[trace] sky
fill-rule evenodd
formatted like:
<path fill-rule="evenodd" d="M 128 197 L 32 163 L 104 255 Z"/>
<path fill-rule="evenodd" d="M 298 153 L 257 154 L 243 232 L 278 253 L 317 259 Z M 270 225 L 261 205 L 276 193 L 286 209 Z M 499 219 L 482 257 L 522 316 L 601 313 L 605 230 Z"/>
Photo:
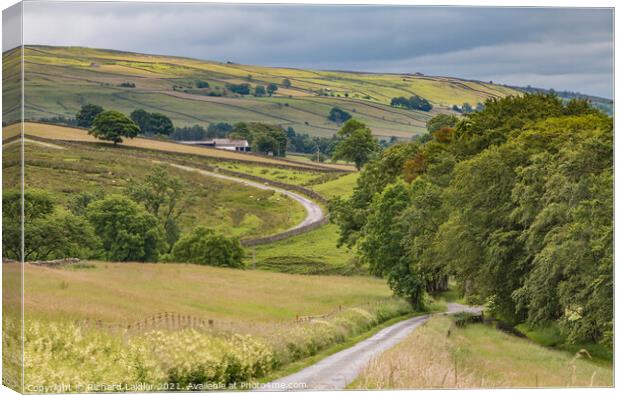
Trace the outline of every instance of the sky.
<path fill-rule="evenodd" d="M 531 86 L 575 91 L 609 98 L 613 97 L 613 11 L 609 9 L 436 7 L 379 6 L 255 5 L 134 3 L 26 2 L 24 8 L 24 43 L 29 44 L 70 45 L 114 49 L 249 64 L 319 69 L 406 73 L 451 76 L 521 86 Z"/>

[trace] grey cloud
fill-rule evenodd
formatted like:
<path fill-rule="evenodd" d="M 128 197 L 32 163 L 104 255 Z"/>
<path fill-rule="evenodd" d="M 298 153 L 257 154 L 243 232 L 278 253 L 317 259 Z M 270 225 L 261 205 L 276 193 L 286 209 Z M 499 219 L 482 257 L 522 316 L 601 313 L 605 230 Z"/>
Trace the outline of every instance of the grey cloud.
<path fill-rule="evenodd" d="M 606 9 L 484 8 L 454 7 L 323 6 L 178 4 L 146 3 L 77 3 L 27 2 L 25 8 L 25 41 L 32 44 L 77 45 L 218 60 L 230 60 L 243 63 L 299 67 L 404 72 L 422 71 L 429 74 L 448 75 L 524 85 L 563 83 L 553 88 L 574 90 L 586 86 L 585 92 L 611 97 L 613 68 L 613 11 Z"/>
<path fill-rule="evenodd" d="M 22 6 L 18 3 L 2 11 L 2 24 L 3 22 L 2 46 L 3 52 L 14 48 L 22 44 Z"/>

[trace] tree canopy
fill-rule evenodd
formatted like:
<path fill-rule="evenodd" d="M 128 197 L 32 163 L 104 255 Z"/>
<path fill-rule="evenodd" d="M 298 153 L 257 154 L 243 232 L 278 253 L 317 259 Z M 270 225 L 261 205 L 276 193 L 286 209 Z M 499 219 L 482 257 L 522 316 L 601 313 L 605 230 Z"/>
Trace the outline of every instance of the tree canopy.
<path fill-rule="evenodd" d="M 199 226 L 181 238 L 174 246 L 170 259 L 176 262 L 185 262 L 213 266 L 218 266 L 236 268 L 244 267 L 242 261 L 244 252 L 237 238 L 228 238 L 215 232 L 214 230 Z"/>
<path fill-rule="evenodd" d="M 399 107 L 414 110 L 419 110 L 428 112 L 433 108 L 432 104 L 427 100 L 417 95 L 414 95 L 409 98 L 403 97 L 396 97 L 392 98 L 390 105 L 394 107 Z"/>
<path fill-rule="evenodd" d="M 275 125 L 269 125 L 261 123 L 247 123 L 241 122 L 234 125 L 229 135 L 231 138 L 244 139 L 250 143 L 253 151 L 276 156 L 286 156 L 286 152 L 288 141 L 287 133 L 282 127 Z"/>
<path fill-rule="evenodd" d="M 76 115 L 77 126 L 88 128 L 92 126 L 94 120 L 100 113 L 104 111 L 103 107 L 97 105 L 91 104 L 87 104 L 82 106 L 80 110 Z"/>
<path fill-rule="evenodd" d="M 123 114 L 119 112 L 110 110 L 100 113 L 94 120 L 92 126 L 88 133 L 102 140 L 112 141 L 115 145 L 118 143 L 122 143 L 124 137 L 133 138 L 137 136 L 140 129 L 133 121 Z"/>
<path fill-rule="evenodd" d="M 166 237 L 166 241 L 170 247 L 177 241 L 180 235 L 178 220 L 185 209 L 191 203 L 191 199 L 187 195 L 187 189 L 184 183 L 178 178 L 170 174 L 164 166 L 157 166 L 152 173 L 148 175 L 144 181 L 133 180 L 128 184 L 125 193 L 135 201 L 143 205 L 149 213 L 156 217 L 165 232 Z"/>
<path fill-rule="evenodd" d="M 278 89 L 278 85 L 274 83 L 269 83 L 266 89 L 269 96 L 272 96 Z"/>
<path fill-rule="evenodd" d="M 563 102 L 553 95 L 527 94 L 522 96 L 487 101 L 479 111 L 468 114 L 456 124 L 430 122 L 434 131 L 427 140 L 395 145 L 374 158 L 362 170 L 353 194 L 349 200 L 336 199 L 330 202 L 331 219 L 340 227 L 340 243 L 353 246 L 375 274 L 385 277 L 395 293 L 409 298 L 414 304 L 423 302 L 423 293 L 445 290 L 449 276 L 455 279 L 459 292 L 472 302 L 485 304 L 491 315 L 512 324 L 525 322 L 532 326 L 556 323 L 569 342 L 611 342 L 613 326 L 613 120 L 593 109 L 584 101 Z"/>
<path fill-rule="evenodd" d="M 165 252 L 166 246 L 164 232 L 156 217 L 128 197 L 121 195 L 110 195 L 87 206 L 87 217 L 94 228 L 95 234 L 101 239 L 105 258 L 114 261 L 138 261 L 153 262 L 158 260 L 159 254 Z"/>
<path fill-rule="evenodd" d="M 230 91 L 237 94 L 244 95 L 249 95 L 250 93 L 250 84 L 246 83 L 243 83 L 239 84 L 226 84 L 226 88 Z M 250 75 L 250 79 L 251 81 L 251 77 Z"/>
<path fill-rule="evenodd" d="M 349 120 L 352 116 L 347 112 L 337 107 L 333 107 L 330 111 L 328 117 L 329 120 L 336 123 L 340 124 Z"/>
<path fill-rule="evenodd" d="M 340 139 L 335 148 L 333 154 L 333 159 L 338 160 L 342 159 L 348 161 L 353 162 L 358 170 L 371 159 L 374 154 L 379 150 L 379 146 L 377 140 L 373 137 L 370 129 L 362 123 L 354 119 L 349 119 L 337 133 Z"/>
<path fill-rule="evenodd" d="M 459 120 L 457 116 L 449 114 L 445 114 L 441 113 L 443 114 L 439 114 L 427 121 L 426 126 L 428 132 L 431 133 L 435 132 L 445 127 L 454 128 Z"/>
<path fill-rule="evenodd" d="M 169 135 L 175 131 L 173 124 L 170 118 L 160 113 L 150 113 L 142 109 L 137 109 L 130 114 L 130 118 L 137 124 L 142 134 Z"/>
<path fill-rule="evenodd" d="M 53 198 L 48 192 L 36 189 L 26 189 L 23 194 L 24 210 L 24 217 L 23 230 L 24 234 L 23 255 L 22 254 L 22 241 L 21 210 L 22 194 L 21 190 L 3 190 L 3 241 L 4 255 L 9 258 L 19 260 L 23 257 L 25 261 L 38 260 L 47 260 L 67 257 L 90 258 L 99 251 L 99 244 L 89 223 L 82 217 L 77 216 L 58 207 Z"/>
<path fill-rule="evenodd" d="M 265 96 L 267 91 L 263 85 L 257 85 L 255 88 L 255 96 L 259 97 L 264 96 Z"/>

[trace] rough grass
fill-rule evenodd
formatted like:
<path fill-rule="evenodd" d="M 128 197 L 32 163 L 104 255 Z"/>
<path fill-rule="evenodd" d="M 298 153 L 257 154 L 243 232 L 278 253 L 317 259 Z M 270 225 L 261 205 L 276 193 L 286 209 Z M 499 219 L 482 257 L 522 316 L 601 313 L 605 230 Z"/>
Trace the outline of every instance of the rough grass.
<path fill-rule="evenodd" d="M 194 265 L 91 262 L 78 268 L 49 268 L 25 264 L 25 323 L 26 385 L 42 385 L 46 388 L 26 388 L 26 392 L 84 392 L 92 389 L 78 387 L 94 383 L 112 386 L 129 386 L 146 385 L 151 390 L 199 389 L 190 385 L 224 385 L 252 381 L 292 362 L 312 356 L 330 347 L 344 342 L 392 318 L 411 313 L 410 307 L 401 300 L 391 298 L 389 289 L 382 280 L 363 277 L 315 276 L 290 275 L 263 271 L 226 269 Z M 125 331 L 127 324 L 165 311 L 212 321 L 208 326 L 191 329 L 153 324 L 140 330 Z M 5 314 L 3 338 L 5 375 L 15 377 L 20 365 L 8 357 L 18 352 L 20 327 L 15 315 Z M 20 302 L 10 285 L 20 282 L 19 264 L 3 264 L 3 297 L 5 312 L 15 311 Z M 312 321 L 296 322 L 297 315 L 318 315 L 322 317 Z M 174 388 L 156 387 L 173 382 Z M 113 387 L 114 391 L 131 389 Z M 118 325 L 108 330 L 108 324 Z M 98 319 L 104 323 L 95 325 Z"/>
<path fill-rule="evenodd" d="M 350 387 L 360 389 L 464 388 L 539 387 L 613 386 L 613 371 L 611 366 L 601 366 L 593 362 L 585 355 L 575 356 L 543 347 L 527 340 L 515 337 L 483 324 L 475 324 L 460 328 L 455 326 L 449 317 L 435 317 L 413 333 L 403 342 L 373 360 Z"/>
<path fill-rule="evenodd" d="M 340 160 L 339 161 L 317 162 L 312 160 L 313 154 L 291 153 L 287 153 L 286 160 L 294 162 L 299 162 L 307 164 L 310 163 L 314 164 L 319 163 L 323 167 L 327 167 L 339 170 L 348 171 L 354 171 L 356 170 L 353 164 Z"/>
<path fill-rule="evenodd" d="M 386 300 L 381 302 L 342 310 L 321 320 L 265 326 L 255 325 L 248 334 L 231 331 L 220 331 L 209 328 L 171 330 L 161 329 L 150 329 L 140 333 L 114 332 L 81 326 L 77 323 L 39 320 L 27 318 L 25 328 L 25 391 L 41 393 L 52 392 L 130 391 L 239 389 L 279 368 L 298 360 L 310 357 L 332 346 L 343 343 L 391 319 L 412 312 L 407 304 L 398 300 Z M 19 351 L 19 328 L 15 320 L 4 316 L 5 330 L 3 334 L 4 362 L 12 362 L 6 357 Z M 19 370 L 19 365 L 8 364 L 8 372 Z M 95 388 L 91 385 L 103 386 Z"/>
<path fill-rule="evenodd" d="M 599 344 L 570 344 L 566 342 L 565 336 L 561 333 L 560 329 L 556 323 L 551 323 L 543 327 L 531 327 L 526 324 L 517 325 L 517 329 L 531 340 L 543 346 L 548 347 L 567 352 L 573 355 L 581 350 L 587 350 L 593 360 L 598 361 L 604 364 L 609 363 L 613 361 L 613 349 Z"/>
<path fill-rule="evenodd" d="M 325 173 L 309 170 L 282 168 L 277 168 L 252 164 L 248 164 L 243 162 L 221 162 L 215 165 L 219 168 L 235 171 L 279 182 L 283 182 L 289 184 L 302 186 L 312 184 L 316 182 L 320 182 L 326 175 L 330 177 L 337 177 L 339 173 Z"/>
<path fill-rule="evenodd" d="M 326 314 L 339 306 L 348 307 L 389 297 L 391 292 L 383 280 L 369 277 L 309 276 L 275 273 L 259 270 L 247 270 L 229 269 L 187 264 L 152 264 L 91 262 L 96 267 L 77 269 L 54 269 L 30 265 L 25 266 L 25 308 L 27 317 L 59 320 L 96 319 L 116 323 L 130 323 L 164 311 L 190 315 L 206 319 L 214 319 L 216 325 L 225 323 L 272 322 L 292 321 L 297 315 L 315 315 Z M 5 265 L 3 280 L 5 290 L 10 290 L 11 282 L 19 282 L 18 265 Z M 10 305 L 19 303 L 19 299 L 13 298 Z"/>

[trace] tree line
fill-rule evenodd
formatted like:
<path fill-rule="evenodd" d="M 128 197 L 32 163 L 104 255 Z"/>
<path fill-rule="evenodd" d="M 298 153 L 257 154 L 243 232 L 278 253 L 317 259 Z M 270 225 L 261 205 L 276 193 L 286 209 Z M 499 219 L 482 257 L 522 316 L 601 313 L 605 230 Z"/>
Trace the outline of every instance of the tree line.
<path fill-rule="evenodd" d="M 90 129 L 89 133 L 100 139 L 122 144 L 123 138 L 132 138 L 140 135 L 166 137 L 179 141 L 199 141 L 218 138 L 246 139 L 252 145 L 252 149 L 256 152 L 278 156 L 285 156 L 286 151 L 308 154 L 320 153 L 322 158 L 331 156 L 339 139 L 336 135 L 329 138 L 311 136 L 306 133 L 298 133 L 291 126 L 285 130 L 280 126 L 254 122 L 247 123 L 241 122 L 232 125 L 225 122 L 210 123 L 207 128 L 199 125 L 175 127 L 170 118 L 160 113 L 151 113 L 141 109 L 137 109 L 131 112 L 129 117 L 119 112 L 105 109 L 101 106 L 93 104 L 84 104 L 73 118 L 58 117 L 41 119 L 43 121 L 82 127 Z M 351 118 L 351 114 L 339 109 L 333 109 L 332 113 L 342 112 L 336 120 L 340 122 Z"/>
<path fill-rule="evenodd" d="M 429 121 L 429 135 L 414 142 L 397 144 L 376 155 L 364 165 L 351 199 L 335 199 L 330 202 L 331 217 L 340 229 L 339 244 L 354 248 L 374 275 L 385 277 L 393 291 L 419 306 L 424 305 L 427 294 L 446 290 L 449 278 L 454 279 L 459 292 L 471 302 L 484 304 L 493 316 L 512 324 L 525 322 L 535 327 L 556 323 L 569 342 L 593 342 L 612 344 L 613 326 L 613 120 L 580 99 L 564 103 L 554 95 L 526 94 L 520 97 L 488 100 L 480 111 L 465 115 L 461 120 L 443 114 Z"/>
<path fill-rule="evenodd" d="M 36 189 L 26 189 L 23 194 L 24 214 L 24 249 L 22 254 L 20 214 L 21 210 L 22 194 L 20 190 L 3 190 L 3 242 L 6 257 L 11 259 L 44 260 L 72 257 L 118 261 L 159 262 L 181 262 L 230 267 L 242 267 L 243 250 L 238 239 L 226 237 L 212 229 L 199 226 L 182 235 L 178 223 L 180 216 L 194 200 L 186 184 L 168 172 L 164 166 L 158 166 L 143 180 L 129 180 L 121 194 L 107 194 L 102 190 L 83 192 L 73 196 L 66 206 L 58 204 L 56 197 L 48 191 Z"/>
<path fill-rule="evenodd" d="M 430 111 L 433 107 L 431 103 L 428 100 L 417 95 L 414 95 L 409 98 L 403 97 L 395 97 L 391 99 L 390 105 L 393 107 L 405 108 L 411 110 Z"/>
<path fill-rule="evenodd" d="M 76 115 L 75 120 L 76 125 L 81 127 L 88 128 L 90 134 L 102 140 L 111 141 L 115 144 L 123 142 L 123 138 L 133 138 L 140 134 L 146 135 L 167 136 L 171 134 L 174 130 L 173 124 L 169 117 L 160 113 L 150 113 L 142 109 L 137 109 L 132 112 L 129 117 L 120 112 L 112 110 L 105 110 L 101 106 L 93 104 L 85 104 L 80 109 Z"/>

